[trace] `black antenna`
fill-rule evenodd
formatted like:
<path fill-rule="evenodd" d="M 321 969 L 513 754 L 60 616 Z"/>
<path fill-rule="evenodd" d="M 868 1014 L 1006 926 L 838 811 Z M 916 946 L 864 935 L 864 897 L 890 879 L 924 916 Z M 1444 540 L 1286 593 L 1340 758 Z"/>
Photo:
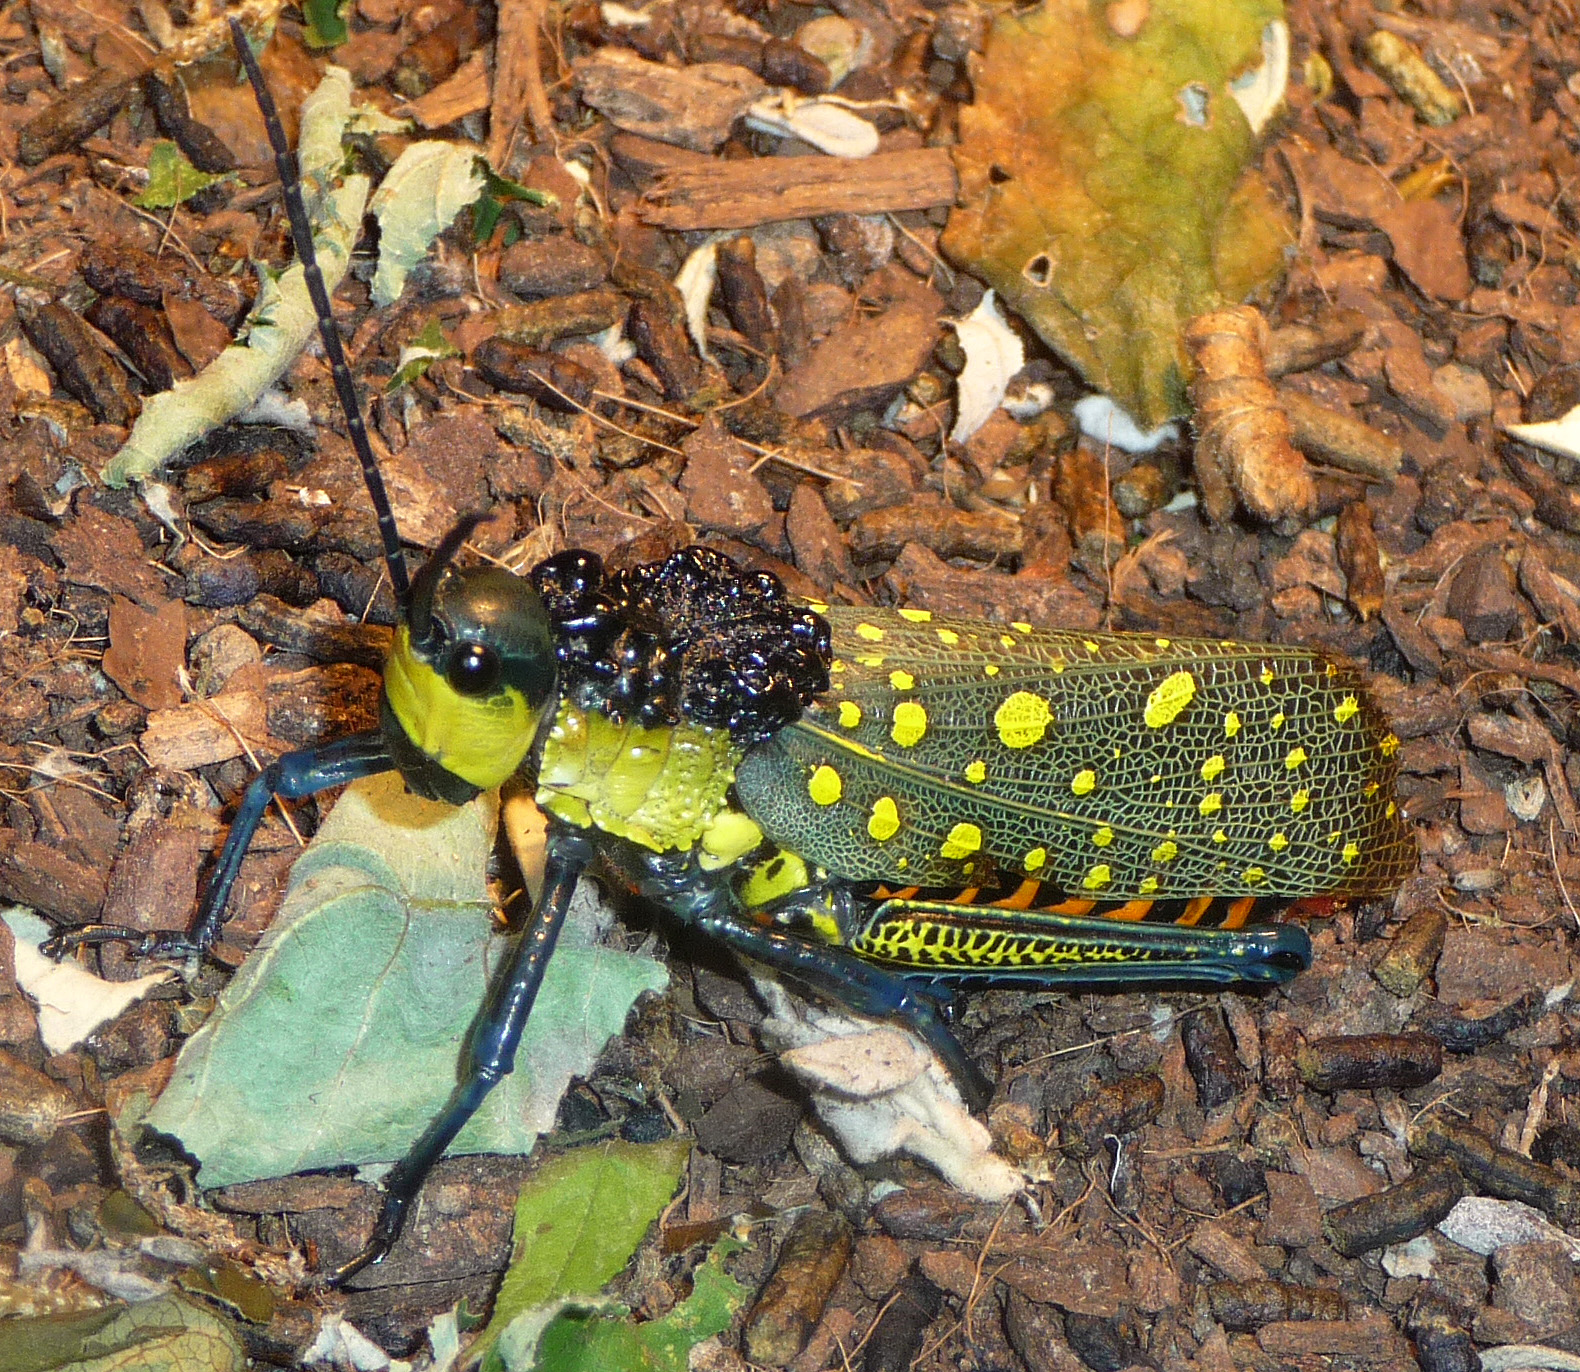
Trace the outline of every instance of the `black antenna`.
<path fill-rule="evenodd" d="M 306 285 L 316 314 L 319 331 L 332 371 L 332 376 L 376 516 L 394 596 L 404 616 L 410 599 L 410 582 L 397 528 L 382 476 L 368 438 L 365 423 L 313 243 L 311 228 L 302 192 L 300 166 L 296 153 L 288 145 L 278 112 L 241 23 L 233 16 L 229 21 L 235 47 L 247 72 L 271 145 L 298 260 L 303 266 Z"/>

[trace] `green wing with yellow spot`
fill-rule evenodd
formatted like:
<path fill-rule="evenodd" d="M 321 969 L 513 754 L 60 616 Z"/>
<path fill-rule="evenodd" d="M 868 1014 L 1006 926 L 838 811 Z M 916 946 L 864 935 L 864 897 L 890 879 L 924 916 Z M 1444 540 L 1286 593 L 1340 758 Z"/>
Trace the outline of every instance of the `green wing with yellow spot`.
<path fill-rule="evenodd" d="M 738 770 L 737 795 L 770 839 L 844 879 L 935 886 L 988 886 L 1033 877 L 1092 899 L 1355 895 L 1392 891 L 1414 866 L 1414 844 L 1394 799 L 1397 743 L 1351 670 L 1305 649 L 1213 640 L 1054 632 L 903 611 L 837 608 L 828 611 L 836 659 L 829 689 L 799 721 L 749 753 Z"/>

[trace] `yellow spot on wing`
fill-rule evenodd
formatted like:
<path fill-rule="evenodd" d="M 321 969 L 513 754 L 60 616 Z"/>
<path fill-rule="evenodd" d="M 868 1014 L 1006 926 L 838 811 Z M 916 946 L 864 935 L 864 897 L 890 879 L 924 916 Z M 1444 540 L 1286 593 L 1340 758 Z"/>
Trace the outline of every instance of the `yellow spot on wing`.
<path fill-rule="evenodd" d="M 1000 670 L 996 664 L 988 663 L 983 667 L 984 675 L 990 677 L 994 677 L 998 675 Z"/>
<path fill-rule="evenodd" d="M 1106 864 L 1095 864 L 1082 880 L 1082 885 L 1089 890 L 1099 890 L 1110 884 L 1112 880 L 1111 868 Z"/>
<path fill-rule="evenodd" d="M 854 660 L 860 665 L 873 668 L 881 667 L 886 659 L 880 654 L 856 654 Z"/>
<path fill-rule="evenodd" d="M 1391 757 L 1397 752 L 1400 746 L 1400 741 L 1396 735 L 1390 732 L 1381 739 L 1378 744 L 1379 751 L 1386 757 Z"/>
<path fill-rule="evenodd" d="M 1223 801 L 1221 793 L 1213 792 L 1204 796 L 1199 805 L 1199 811 L 1202 816 L 1206 817 L 1217 813 L 1221 810 Z"/>
<path fill-rule="evenodd" d="M 854 702 L 846 700 L 839 703 L 838 712 L 839 723 L 843 728 L 852 729 L 858 727 L 862 719 L 861 707 Z"/>
<path fill-rule="evenodd" d="M 1151 854 L 1152 861 L 1158 863 L 1166 863 L 1175 859 L 1178 854 L 1178 847 L 1172 840 L 1164 840 L 1155 847 Z"/>
<path fill-rule="evenodd" d="M 1031 624 L 1021 621 L 1011 621 L 1011 628 L 1022 634 L 1029 634 L 1033 632 Z"/>
<path fill-rule="evenodd" d="M 1034 872 L 1041 869 L 1046 863 L 1047 854 L 1044 848 L 1038 847 L 1029 851 L 1022 860 L 1022 865 L 1027 872 Z"/>
<path fill-rule="evenodd" d="M 966 780 L 973 784 L 979 784 L 985 780 L 986 774 L 986 763 L 980 759 L 976 759 L 967 765 L 963 774 Z"/>
<path fill-rule="evenodd" d="M 1149 695 L 1144 712 L 1144 721 L 1150 728 L 1160 728 L 1172 723 L 1189 704 L 1196 694 L 1196 683 L 1192 674 L 1184 669 L 1173 673 L 1162 681 Z"/>
<path fill-rule="evenodd" d="M 893 670 L 889 675 L 889 683 L 895 690 L 904 691 L 911 690 L 914 686 L 914 677 L 908 672 L 901 670 Z"/>
<path fill-rule="evenodd" d="M 1291 811 L 1297 814 L 1302 813 L 1309 803 L 1310 798 L 1309 791 L 1301 789 L 1292 796 L 1289 803 Z"/>
<path fill-rule="evenodd" d="M 1264 663 L 1259 679 L 1264 686 L 1270 686 L 1276 679 L 1276 674 L 1270 665 Z"/>
<path fill-rule="evenodd" d="M 1089 794 L 1096 787 L 1096 774 L 1092 769 L 1084 769 L 1075 774 L 1071 781 L 1071 792 L 1079 797 Z"/>
<path fill-rule="evenodd" d="M 932 617 L 930 610 L 903 608 L 897 611 L 901 618 L 913 623 L 925 623 L 930 621 Z"/>
<path fill-rule="evenodd" d="M 903 701 L 894 708 L 891 736 L 896 743 L 903 747 L 912 747 L 925 736 L 927 728 L 927 713 L 922 705 L 914 701 Z"/>
<path fill-rule="evenodd" d="M 1282 832 L 1280 831 L 1275 833 L 1268 841 L 1269 848 L 1276 852 L 1282 852 L 1289 847 L 1289 838 Z"/>
<path fill-rule="evenodd" d="M 1265 870 L 1254 866 L 1244 870 L 1241 875 L 1241 879 L 1245 884 L 1254 886 L 1264 884 L 1267 878 Z"/>
<path fill-rule="evenodd" d="M 1115 835 L 1111 827 L 1105 825 L 1093 832 L 1092 841 L 1095 846 L 1104 847 L 1109 846 L 1113 841 Z"/>
<path fill-rule="evenodd" d="M 1202 781 L 1210 783 L 1216 779 L 1223 771 L 1226 765 L 1226 759 L 1221 755 L 1214 755 L 1204 762 L 1200 770 Z"/>
<path fill-rule="evenodd" d="M 1337 722 L 1343 724 L 1356 715 L 1360 709 L 1358 698 L 1353 694 L 1345 697 L 1334 709 L 1334 717 Z"/>
<path fill-rule="evenodd" d="M 870 642 L 881 642 L 884 638 L 884 631 L 879 627 L 866 622 L 858 623 L 855 631 L 858 637 Z"/>
<path fill-rule="evenodd" d="M 881 796 L 874 802 L 867 826 L 868 833 L 876 841 L 883 842 L 894 836 L 900 826 L 896 802 L 890 796 Z"/>
<path fill-rule="evenodd" d="M 946 646 L 956 646 L 959 642 L 959 635 L 955 631 L 944 628 L 940 628 L 936 630 L 936 634 L 940 642 Z"/>
<path fill-rule="evenodd" d="M 1287 769 L 1293 770 L 1304 764 L 1307 760 L 1306 750 L 1300 746 L 1296 746 L 1286 755 L 1285 764 Z"/>
<path fill-rule="evenodd" d="M 1343 860 L 1347 863 L 1352 863 L 1356 861 L 1360 855 L 1360 849 L 1357 843 L 1351 841 L 1345 845 L 1342 851 Z"/>
<path fill-rule="evenodd" d="M 1276 730 L 1280 729 L 1286 721 L 1286 716 L 1283 711 L 1277 711 L 1271 718 L 1269 722 L 1271 729 Z"/>
<path fill-rule="evenodd" d="M 982 840 L 981 830 L 976 825 L 962 822 L 955 825 L 940 847 L 940 856 L 951 859 L 963 858 L 980 849 Z"/>
<path fill-rule="evenodd" d="M 1154 895 L 1160 888 L 1161 883 L 1156 876 L 1146 876 L 1139 884 L 1137 889 L 1140 894 L 1146 896 Z"/>
<path fill-rule="evenodd" d="M 1046 699 L 1029 692 L 1017 691 L 1005 699 L 995 712 L 994 723 L 1000 740 L 1006 747 L 1019 749 L 1032 746 L 1042 740 L 1053 717 L 1051 709 Z"/>
<path fill-rule="evenodd" d="M 808 794 L 815 803 L 825 806 L 833 804 L 842 797 L 842 782 L 837 770 L 826 764 L 821 764 L 813 771 L 808 782 Z"/>
<path fill-rule="evenodd" d="M 1236 737 L 1242 726 L 1240 718 L 1235 711 L 1231 710 L 1225 713 L 1223 724 L 1225 735 L 1230 738 Z"/>

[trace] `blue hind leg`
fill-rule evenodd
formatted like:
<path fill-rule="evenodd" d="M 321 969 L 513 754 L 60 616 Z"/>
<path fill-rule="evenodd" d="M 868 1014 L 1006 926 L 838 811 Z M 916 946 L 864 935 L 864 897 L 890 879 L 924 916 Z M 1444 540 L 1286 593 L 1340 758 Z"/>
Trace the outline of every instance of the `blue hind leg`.
<path fill-rule="evenodd" d="M 945 1065 L 970 1110 L 982 1111 L 992 1095 L 992 1085 L 971 1060 L 942 1019 L 937 1002 L 929 990 L 896 973 L 864 961 L 839 948 L 807 942 L 793 934 L 742 923 L 733 912 L 695 914 L 690 922 L 707 936 L 866 1016 L 895 1021 L 916 1033 Z"/>

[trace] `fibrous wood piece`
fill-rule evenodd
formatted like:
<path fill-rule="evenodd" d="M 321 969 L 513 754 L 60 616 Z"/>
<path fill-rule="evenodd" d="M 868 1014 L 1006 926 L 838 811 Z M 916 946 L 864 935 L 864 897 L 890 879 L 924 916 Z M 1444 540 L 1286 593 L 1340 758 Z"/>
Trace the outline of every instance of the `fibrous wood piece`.
<path fill-rule="evenodd" d="M 732 160 L 670 170 L 661 175 L 637 207 L 645 221 L 667 229 L 747 228 L 770 222 L 842 213 L 867 214 L 953 205 L 959 185 L 948 149 L 925 148 L 850 159 L 816 156 Z"/>

